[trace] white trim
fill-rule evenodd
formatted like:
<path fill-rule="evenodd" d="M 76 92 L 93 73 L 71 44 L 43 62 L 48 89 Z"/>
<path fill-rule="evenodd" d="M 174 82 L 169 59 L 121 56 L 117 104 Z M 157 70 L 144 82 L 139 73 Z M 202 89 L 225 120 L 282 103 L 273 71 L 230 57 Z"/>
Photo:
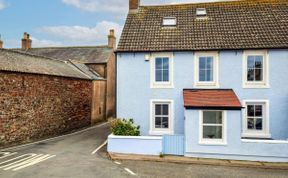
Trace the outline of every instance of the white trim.
<path fill-rule="evenodd" d="M 174 88 L 174 64 L 173 53 L 154 53 L 151 55 L 150 66 L 150 88 Z M 168 57 L 169 59 L 169 82 L 156 82 L 155 79 L 155 58 L 157 58 L 158 57 Z"/>
<path fill-rule="evenodd" d="M 215 51 L 213 52 L 195 52 L 194 55 L 194 88 L 219 88 L 219 53 Z M 212 56 L 213 58 L 213 82 L 200 82 L 199 79 L 199 57 L 201 57 L 202 56 Z"/>
<path fill-rule="evenodd" d="M 261 140 L 247 139 L 241 139 L 242 142 L 249 143 L 262 143 L 277 144 L 288 144 L 288 139 L 287 141 L 285 140 Z"/>
<path fill-rule="evenodd" d="M 173 135 L 174 133 L 174 101 L 172 100 L 167 100 L 153 99 L 151 100 L 150 101 L 150 127 L 149 134 L 152 135 L 165 135 L 165 134 L 169 135 Z M 157 103 L 165 103 L 169 104 L 169 120 L 168 129 L 160 129 L 154 128 L 154 122 L 155 124 L 154 117 L 154 104 Z"/>
<path fill-rule="evenodd" d="M 270 88 L 269 81 L 269 54 L 267 50 L 245 50 L 247 51 L 243 51 L 242 67 L 242 87 L 245 88 Z M 248 55 L 262 55 L 263 57 L 263 82 L 248 82 L 247 79 L 247 59 Z"/>
<path fill-rule="evenodd" d="M 241 136 L 244 137 L 263 138 L 271 138 L 270 129 L 269 115 L 270 113 L 269 109 L 270 107 L 269 100 L 244 100 L 243 99 L 242 104 L 245 108 L 242 111 L 242 132 Z M 247 113 L 247 103 L 264 103 L 264 112 L 266 113 L 263 113 L 264 117 L 263 118 L 263 131 L 249 131 L 247 128 L 247 117 L 246 119 Z"/>
<path fill-rule="evenodd" d="M 227 111 L 219 110 L 199 110 L 199 144 L 202 145 L 227 145 Z M 203 136 L 203 112 L 206 111 L 217 111 L 222 112 L 222 139 L 204 139 Z"/>
<path fill-rule="evenodd" d="M 162 137 L 158 136 L 119 136 L 111 134 L 108 136 L 108 139 L 133 139 L 148 140 L 162 140 Z"/>

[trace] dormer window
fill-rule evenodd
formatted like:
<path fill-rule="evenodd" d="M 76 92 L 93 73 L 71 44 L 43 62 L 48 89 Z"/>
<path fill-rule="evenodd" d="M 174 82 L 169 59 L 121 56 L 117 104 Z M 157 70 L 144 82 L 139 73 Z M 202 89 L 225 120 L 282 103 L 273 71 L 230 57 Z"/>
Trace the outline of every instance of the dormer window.
<path fill-rule="evenodd" d="M 171 27 L 176 26 L 177 22 L 176 17 L 165 17 L 164 16 L 162 25 L 165 26 L 173 26 Z"/>
<path fill-rule="evenodd" d="M 196 16 L 199 17 L 203 17 L 207 15 L 207 13 L 206 8 L 197 8 L 196 11 Z"/>

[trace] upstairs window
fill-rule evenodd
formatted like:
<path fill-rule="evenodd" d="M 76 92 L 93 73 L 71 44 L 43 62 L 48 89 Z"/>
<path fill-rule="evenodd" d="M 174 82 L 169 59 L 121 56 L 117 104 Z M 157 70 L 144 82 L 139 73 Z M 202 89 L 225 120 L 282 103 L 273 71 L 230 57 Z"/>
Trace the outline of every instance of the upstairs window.
<path fill-rule="evenodd" d="M 169 82 L 169 58 L 167 57 L 159 57 L 155 58 L 155 67 L 156 65 L 155 74 L 155 81 L 158 82 Z"/>
<path fill-rule="evenodd" d="M 173 26 L 171 27 L 176 26 L 177 22 L 176 17 L 165 17 L 164 16 L 162 25 L 165 26 Z"/>
<path fill-rule="evenodd" d="M 202 52 L 200 53 L 195 53 L 195 64 L 194 62 L 195 67 L 194 72 L 195 70 L 194 77 L 194 87 L 209 88 L 217 88 L 219 87 L 218 80 L 218 53 L 216 52 Z"/>
<path fill-rule="evenodd" d="M 150 72 L 151 78 L 151 88 L 173 88 L 173 62 L 172 55 L 167 53 L 157 53 L 159 54 L 154 54 L 151 61 L 150 60 L 151 66 Z"/>
<path fill-rule="evenodd" d="M 266 51 L 245 51 L 244 53 L 243 66 L 243 87 L 246 88 L 265 88 L 269 87 L 268 82 L 268 56 Z"/>

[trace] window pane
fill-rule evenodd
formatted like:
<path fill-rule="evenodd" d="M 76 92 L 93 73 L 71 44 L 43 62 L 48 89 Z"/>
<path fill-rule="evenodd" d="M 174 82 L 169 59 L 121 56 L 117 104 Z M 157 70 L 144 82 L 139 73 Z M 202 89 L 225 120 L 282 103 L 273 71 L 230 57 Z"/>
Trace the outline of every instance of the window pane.
<path fill-rule="evenodd" d="M 199 69 L 206 69 L 206 57 L 199 57 Z"/>
<path fill-rule="evenodd" d="M 155 61 L 156 65 L 156 69 L 162 69 L 162 58 L 156 58 Z"/>
<path fill-rule="evenodd" d="M 220 111 L 204 111 L 203 114 L 203 123 L 206 124 L 222 124 L 222 112 Z"/>
<path fill-rule="evenodd" d="M 255 66 L 254 65 L 255 63 L 254 56 L 248 56 L 247 63 L 247 67 L 250 68 L 254 68 Z"/>
<path fill-rule="evenodd" d="M 263 70 L 261 69 L 255 69 L 255 81 L 262 81 L 263 80 L 263 76 L 262 78 L 263 74 Z"/>
<path fill-rule="evenodd" d="M 249 129 L 255 129 L 255 127 L 253 126 L 255 126 L 254 122 L 254 118 L 248 118 L 247 123 L 248 130 Z"/>
<path fill-rule="evenodd" d="M 169 82 L 169 70 L 163 70 L 163 80 L 161 81 L 168 82 Z"/>
<path fill-rule="evenodd" d="M 156 70 L 156 80 L 157 82 L 162 81 L 162 70 Z"/>
<path fill-rule="evenodd" d="M 222 139 L 222 126 L 204 126 L 203 129 L 203 138 L 214 139 Z"/>
<path fill-rule="evenodd" d="M 155 128 L 161 128 L 161 117 L 155 117 Z"/>
<path fill-rule="evenodd" d="M 155 107 L 155 115 L 161 115 L 161 105 L 160 104 L 156 104 Z"/>
<path fill-rule="evenodd" d="M 251 117 L 255 116 L 254 113 L 254 105 L 248 105 L 247 108 L 247 112 L 248 116 L 253 116 Z"/>
<path fill-rule="evenodd" d="M 263 56 L 255 56 L 255 68 L 262 68 L 263 66 Z"/>
<path fill-rule="evenodd" d="M 247 80 L 250 81 L 254 81 L 254 69 L 252 68 L 248 68 L 247 76 Z"/>
<path fill-rule="evenodd" d="M 167 58 L 163 58 L 163 69 L 167 69 L 168 71 L 169 67 L 169 59 Z"/>
<path fill-rule="evenodd" d="M 169 128 L 168 117 L 163 117 L 162 120 L 162 128 Z"/>
<path fill-rule="evenodd" d="M 207 70 L 206 82 L 207 81 L 213 81 L 213 70 Z"/>
<path fill-rule="evenodd" d="M 213 69 L 213 57 L 207 57 L 207 69 Z"/>
<path fill-rule="evenodd" d="M 168 107 L 169 109 L 169 105 L 167 104 L 163 104 L 162 107 L 162 115 L 168 115 L 169 114 Z"/>
<path fill-rule="evenodd" d="M 205 70 L 204 70 L 199 70 L 199 81 L 207 81 L 205 80 L 206 72 Z"/>
<path fill-rule="evenodd" d="M 255 116 L 261 117 L 262 115 L 262 105 L 255 105 Z"/>
<path fill-rule="evenodd" d="M 262 130 L 263 126 L 263 121 L 262 123 L 263 119 L 262 118 L 258 118 L 257 120 L 256 118 L 256 130 Z"/>

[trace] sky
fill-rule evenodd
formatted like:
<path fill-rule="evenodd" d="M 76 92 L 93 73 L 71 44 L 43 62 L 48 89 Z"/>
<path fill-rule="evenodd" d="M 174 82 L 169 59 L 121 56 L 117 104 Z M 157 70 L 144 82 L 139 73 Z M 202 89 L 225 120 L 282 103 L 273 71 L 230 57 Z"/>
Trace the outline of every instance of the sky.
<path fill-rule="evenodd" d="M 115 29 L 117 39 L 119 39 L 128 11 L 128 4 L 129 0 L 44 0 L 0 0 L 0 32 L 2 41 L 4 41 L 4 48 L 21 48 L 21 40 L 24 32 L 28 32 L 31 37 L 33 47 L 70 46 L 82 46 L 105 45 L 107 44 L 107 36 L 110 29 Z M 189 3 L 213 1 L 218 1 L 216 0 L 141 0 L 141 5 L 167 4 L 176 3 Z"/>

